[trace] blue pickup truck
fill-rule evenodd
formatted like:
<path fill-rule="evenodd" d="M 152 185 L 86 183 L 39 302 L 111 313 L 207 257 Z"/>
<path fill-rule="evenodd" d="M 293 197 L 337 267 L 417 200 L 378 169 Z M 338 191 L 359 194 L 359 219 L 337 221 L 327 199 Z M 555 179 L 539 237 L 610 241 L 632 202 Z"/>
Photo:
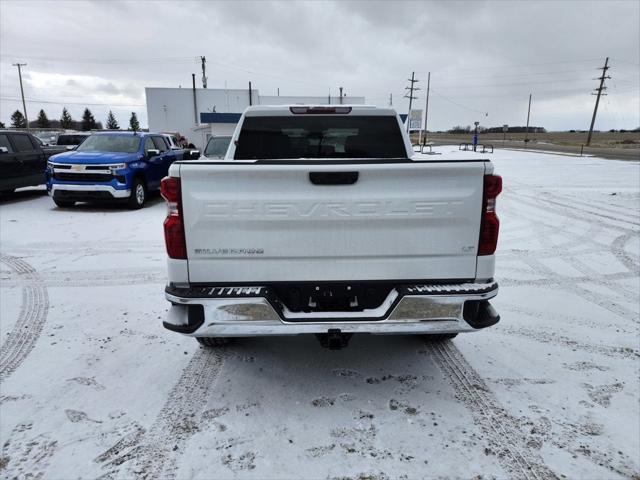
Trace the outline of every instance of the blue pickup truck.
<path fill-rule="evenodd" d="M 144 206 L 148 192 L 159 189 L 162 178 L 166 176 L 170 165 L 177 160 L 188 159 L 189 152 L 182 150 L 172 150 L 163 135 L 143 132 L 105 132 L 92 134 L 73 151 L 53 155 L 48 159 L 46 174 L 48 192 L 57 206 L 62 208 L 71 207 L 77 202 L 122 202 L 132 209 L 138 209 Z"/>

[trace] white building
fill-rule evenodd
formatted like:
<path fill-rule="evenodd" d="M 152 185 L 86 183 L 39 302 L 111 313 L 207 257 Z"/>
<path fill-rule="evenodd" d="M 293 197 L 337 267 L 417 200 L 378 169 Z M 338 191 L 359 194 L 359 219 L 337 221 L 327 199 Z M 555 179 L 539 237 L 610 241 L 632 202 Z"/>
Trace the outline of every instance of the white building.
<path fill-rule="evenodd" d="M 153 132 L 178 132 L 202 150 L 210 136 L 232 135 L 242 112 L 250 105 L 315 104 L 339 104 L 339 97 L 261 96 L 257 90 L 252 90 L 250 102 L 248 89 L 157 88 L 147 87 L 145 91 L 149 130 Z M 346 96 L 342 98 L 344 104 L 365 104 L 365 98 Z"/>

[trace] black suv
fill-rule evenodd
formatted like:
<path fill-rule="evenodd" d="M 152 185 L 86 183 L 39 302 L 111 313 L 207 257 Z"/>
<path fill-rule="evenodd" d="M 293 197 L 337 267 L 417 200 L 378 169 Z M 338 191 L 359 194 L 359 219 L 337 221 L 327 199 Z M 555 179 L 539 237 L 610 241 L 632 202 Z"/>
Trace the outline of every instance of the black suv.
<path fill-rule="evenodd" d="M 45 183 L 46 162 L 49 155 L 44 152 L 39 141 L 29 133 L 7 130 L 0 130 L 0 193 L 4 194 L 12 192 L 17 188 L 40 185 Z"/>

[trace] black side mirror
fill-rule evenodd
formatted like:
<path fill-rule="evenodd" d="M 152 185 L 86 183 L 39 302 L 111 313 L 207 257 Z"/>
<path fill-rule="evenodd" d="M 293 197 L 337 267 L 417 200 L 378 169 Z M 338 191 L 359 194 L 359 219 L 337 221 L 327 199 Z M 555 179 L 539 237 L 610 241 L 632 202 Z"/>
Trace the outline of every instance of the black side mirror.
<path fill-rule="evenodd" d="M 0 147 L 0 154 L 5 154 L 9 152 L 7 147 L 1 146 Z"/>

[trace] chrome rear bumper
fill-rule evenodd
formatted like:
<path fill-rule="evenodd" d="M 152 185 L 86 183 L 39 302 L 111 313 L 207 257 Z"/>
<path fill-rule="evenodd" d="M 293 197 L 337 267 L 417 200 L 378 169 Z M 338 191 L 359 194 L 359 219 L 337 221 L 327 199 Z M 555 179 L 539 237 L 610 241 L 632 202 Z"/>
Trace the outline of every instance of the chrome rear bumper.
<path fill-rule="evenodd" d="M 498 287 L 496 282 L 484 283 L 468 283 L 445 285 L 411 285 L 391 291 L 380 307 L 359 312 L 315 312 L 309 313 L 289 312 L 286 307 L 278 306 L 269 296 L 267 287 L 204 287 L 185 289 L 167 287 L 165 295 L 171 306 L 163 323 L 167 329 L 195 337 L 225 337 L 289 335 L 325 333 L 329 330 L 338 330 L 344 333 L 395 334 L 432 334 L 474 331 L 498 323 L 499 316 L 487 301 L 497 295 Z"/>

